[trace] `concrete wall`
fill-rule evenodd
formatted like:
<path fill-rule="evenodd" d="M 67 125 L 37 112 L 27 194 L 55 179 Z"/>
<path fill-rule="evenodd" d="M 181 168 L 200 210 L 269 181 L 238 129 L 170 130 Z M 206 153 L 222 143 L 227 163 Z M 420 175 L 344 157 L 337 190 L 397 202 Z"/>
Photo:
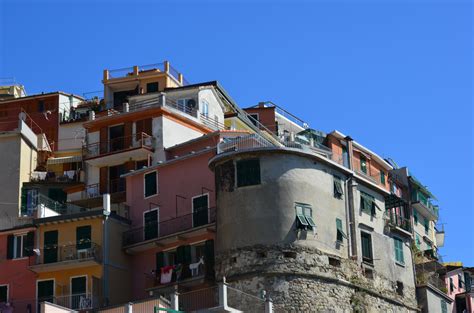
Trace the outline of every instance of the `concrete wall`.
<path fill-rule="evenodd" d="M 85 138 L 85 130 L 82 126 L 82 123 L 68 123 L 66 124 L 60 124 L 58 132 L 58 150 L 78 150 L 82 149 L 82 143 Z"/>
<path fill-rule="evenodd" d="M 203 110 L 202 104 L 203 100 L 207 101 L 208 105 L 208 117 L 213 120 L 217 117 L 218 122 L 223 124 L 224 122 L 224 109 L 221 105 L 219 101 L 216 97 L 212 89 L 202 89 L 204 90 L 200 90 L 198 95 L 199 101 L 199 110 L 202 114 Z"/>
<path fill-rule="evenodd" d="M 336 255 L 347 257 L 347 241 L 343 240 L 343 246 L 336 244 L 336 218 L 341 218 L 344 230 L 346 225 L 345 212 L 345 198 L 339 199 L 334 197 L 333 174 L 345 179 L 344 174 L 309 158 L 287 153 L 274 153 L 270 154 L 260 153 L 256 154 L 237 155 L 234 160 L 253 158 L 258 157 L 260 161 L 261 177 L 261 185 L 236 188 L 233 192 L 219 192 L 218 203 L 218 227 L 217 250 L 222 251 L 252 245 L 293 244 L 314 247 Z M 316 231 L 297 231 L 296 226 L 295 202 L 311 205 L 316 226 Z M 242 232 L 241 225 L 246 225 L 246 231 Z M 216 186 L 219 190 L 219 181 Z"/>
<path fill-rule="evenodd" d="M 163 147 L 168 148 L 180 143 L 202 136 L 203 134 L 202 132 L 192 129 L 187 126 L 170 119 L 166 117 L 162 117 L 162 132 L 161 136 L 163 139 Z"/>
<path fill-rule="evenodd" d="M 422 313 L 443 313 L 441 303 L 444 298 L 427 286 L 419 287 L 416 291 L 417 297 L 419 304 Z M 445 299 L 447 307 L 447 312 L 454 312 L 455 308 L 453 304 L 446 300 Z"/>

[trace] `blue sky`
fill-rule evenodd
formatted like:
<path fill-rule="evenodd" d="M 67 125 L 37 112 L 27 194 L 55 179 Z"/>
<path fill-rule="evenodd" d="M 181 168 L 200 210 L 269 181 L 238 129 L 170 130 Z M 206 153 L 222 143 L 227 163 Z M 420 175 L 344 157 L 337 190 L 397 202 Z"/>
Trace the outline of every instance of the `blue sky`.
<path fill-rule="evenodd" d="M 66 2 L 12 1 L 0 0 L 0 77 L 15 77 L 31 94 L 59 90 L 80 94 L 101 89 L 102 70 L 160 62 L 167 59 L 192 82 L 218 80 L 242 107 L 253 105 L 262 100 L 271 100 L 304 119 L 314 128 L 326 131 L 338 129 L 385 157 L 392 157 L 401 165 L 406 165 L 438 197 L 441 210 L 441 222 L 445 224 L 447 246 L 440 251 L 446 261 L 460 260 L 474 267 L 473 165 L 472 7 L 468 1 L 315 1 L 237 2 L 233 1 L 181 2 L 113 2 L 106 1 Z"/>

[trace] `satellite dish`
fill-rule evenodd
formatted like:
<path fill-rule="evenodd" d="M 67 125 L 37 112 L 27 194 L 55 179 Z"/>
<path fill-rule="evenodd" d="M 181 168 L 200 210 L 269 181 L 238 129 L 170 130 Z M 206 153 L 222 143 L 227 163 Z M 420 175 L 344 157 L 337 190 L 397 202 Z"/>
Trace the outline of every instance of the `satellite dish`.
<path fill-rule="evenodd" d="M 194 108 L 192 109 L 196 108 L 196 101 L 194 99 L 190 99 L 187 101 L 187 105 L 192 108 Z"/>

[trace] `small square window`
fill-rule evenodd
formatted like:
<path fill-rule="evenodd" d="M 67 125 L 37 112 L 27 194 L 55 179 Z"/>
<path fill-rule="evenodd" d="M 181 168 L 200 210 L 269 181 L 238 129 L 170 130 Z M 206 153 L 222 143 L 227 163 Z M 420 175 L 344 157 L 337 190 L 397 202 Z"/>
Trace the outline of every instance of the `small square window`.
<path fill-rule="evenodd" d="M 383 185 L 385 185 L 386 181 L 385 176 L 385 172 L 381 171 L 380 172 L 380 180 Z"/>
<path fill-rule="evenodd" d="M 159 88 L 159 83 L 157 82 L 150 82 L 152 83 L 147 83 L 146 87 L 147 89 L 147 93 L 149 93 L 158 92 Z"/>
<path fill-rule="evenodd" d="M 158 190 L 157 181 L 157 173 L 155 170 L 154 172 L 148 173 L 144 175 L 144 183 L 145 187 L 144 196 L 147 197 L 157 194 Z"/>
<path fill-rule="evenodd" d="M 312 208 L 308 205 L 300 204 L 296 204 L 295 206 L 297 218 L 297 227 L 303 229 L 314 229 L 316 226 L 312 216 Z"/>
<path fill-rule="evenodd" d="M 260 163 L 259 159 L 248 159 L 246 160 L 241 160 L 236 162 L 237 168 L 237 186 L 240 187 L 258 185 L 261 183 L 260 168 Z"/>
<path fill-rule="evenodd" d="M 343 229 L 342 222 L 342 220 L 338 218 L 336 218 L 336 222 L 337 236 L 337 242 L 342 242 L 343 240 L 343 238 L 346 238 L 347 240 L 347 235 L 345 233 Z"/>

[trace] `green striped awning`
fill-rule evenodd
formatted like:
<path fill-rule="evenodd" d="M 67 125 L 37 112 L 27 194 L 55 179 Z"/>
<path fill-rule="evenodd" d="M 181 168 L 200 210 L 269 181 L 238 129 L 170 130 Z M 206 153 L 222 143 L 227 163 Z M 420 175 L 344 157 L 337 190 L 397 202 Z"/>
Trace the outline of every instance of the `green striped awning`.
<path fill-rule="evenodd" d="M 81 162 L 82 160 L 82 156 L 80 155 L 76 156 L 69 156 L 65 157 L 49 158 L 47 161 L 47 165 L 60 164 L 68 163 Z"/>

